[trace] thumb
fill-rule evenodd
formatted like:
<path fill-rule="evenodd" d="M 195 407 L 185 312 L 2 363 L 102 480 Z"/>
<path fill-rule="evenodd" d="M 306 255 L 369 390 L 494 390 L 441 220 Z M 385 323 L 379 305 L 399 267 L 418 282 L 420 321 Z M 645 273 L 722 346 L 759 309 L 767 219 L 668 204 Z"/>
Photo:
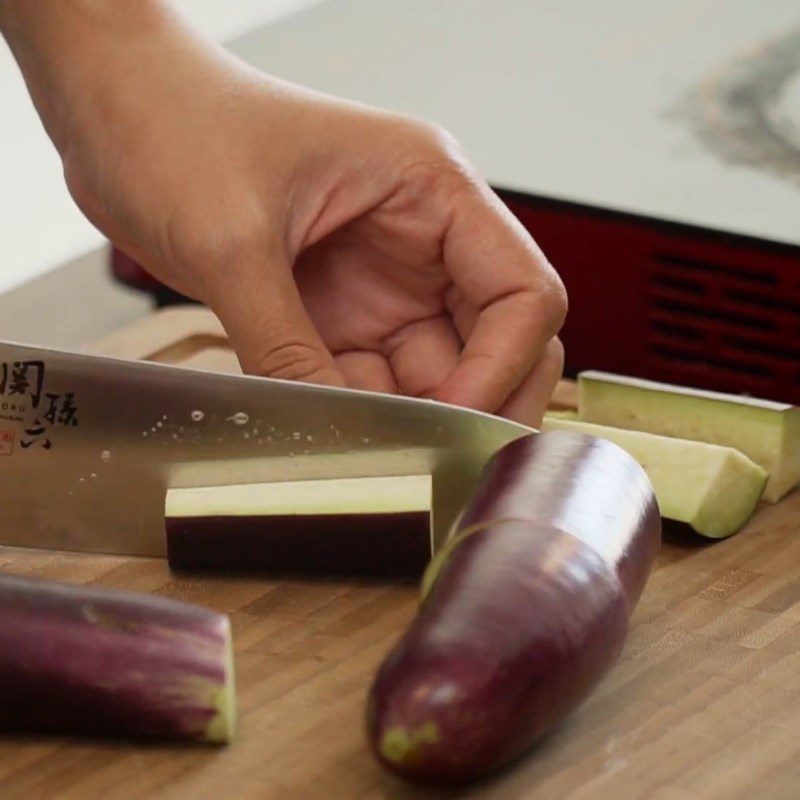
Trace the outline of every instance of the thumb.
<path fill-rule="evenodd" d="M 277 269 L 273 263 L 272 268 L 252 268 L 237 269 L 227 273 L 221 283 L 215 287 L 209 305 L 219 318 L 229 337 L 245 373 L 283 379 L 330 385 L 346 385 L 343 377 L 335 368 L 333 359 L 304 308 L 289 264 Z"/>

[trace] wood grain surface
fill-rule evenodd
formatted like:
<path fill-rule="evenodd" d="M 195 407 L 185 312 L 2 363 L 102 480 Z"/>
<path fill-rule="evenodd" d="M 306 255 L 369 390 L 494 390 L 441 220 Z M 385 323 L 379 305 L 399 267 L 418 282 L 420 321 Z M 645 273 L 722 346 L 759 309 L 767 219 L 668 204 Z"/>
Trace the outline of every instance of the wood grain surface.
<path fill-rule="evenodd" d="M 668 527 L 657 568 L 633 617 L 629 639 L 620 662 L 586 703 L 526 758 L 502 774 L 468 790 L 450 791 L 412 787 L 384 773 L 368 754 L 363 733 L 364 698 L 378 664 L 414 613 L 418 593 L 412 585 L 278 577 L 250 578 L 173 576 L 163 561 L 0 548 L 1 569 L 16 574 L 137 590 L 198 603 L 230 614 L 234 632 L 240 721 L 237 741 L 224 748 L 148 743 L 6 736 L 0 739 L 0 798 L 160 799 L 363 800 L 460 797 L 545 800 L 796 800 L 800 795 L 800 492 L 777 505 L 762 507 L 744 531 L 729 540 L 709 544 L 679 528 Z M 92 348 L 101 351 L 232 370 L 237 368 L 222 335 L 200 309 L 161 314 Z M 562 407 L 573 388 L 566 383 L 559 389 Z"/>

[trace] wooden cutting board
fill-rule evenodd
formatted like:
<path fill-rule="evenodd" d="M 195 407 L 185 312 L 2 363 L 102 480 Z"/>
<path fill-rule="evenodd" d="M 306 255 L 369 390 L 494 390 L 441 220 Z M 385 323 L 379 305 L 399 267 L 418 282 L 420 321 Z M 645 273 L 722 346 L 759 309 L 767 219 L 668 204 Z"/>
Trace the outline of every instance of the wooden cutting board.
<path fill-rule="evenodd" d="M 764 506 L 743 532 L 728 540 L 711 544 L 680 530 L 668 528 L 658 566 L 633 617 L 629 640 L 620 662 L 588 701 L 534 752 L 505 773 L 466 792 L 413 788 L 382 772 L 368 753 L 362 731 L 365 694 L 379 662 L 414 614 L 417 594 L 415 586 L 342 580 L 173 577 L 162 560 L 73 554 L 0 548 L 2 569 L 17 574 L 144 591 L 201 604 L 230 614 L 234 632 L 240 723 L 237 741 L 225 748 L 6 736 L 0 740 L 0 798 L 4 800 L 46 798 L 121 800 L 126 798 L 302 800 L 362 800 L 459 797 L 547 800 L 791 800 L 800 797 L 800 492 L 776 506 Z M 91 351 L 238 372 L 239 368 L 217 320 L 200 308 L 163 311 L 86 349 Z M 554 399 L 562 408 L 574 401 L 574 385 L 563 383 Z"/>

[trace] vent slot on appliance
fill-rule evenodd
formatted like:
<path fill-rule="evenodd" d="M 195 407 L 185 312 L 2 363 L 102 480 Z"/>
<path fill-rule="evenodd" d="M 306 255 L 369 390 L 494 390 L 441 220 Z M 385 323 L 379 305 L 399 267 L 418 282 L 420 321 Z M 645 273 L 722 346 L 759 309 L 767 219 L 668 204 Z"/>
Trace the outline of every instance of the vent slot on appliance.
<path fill-rule="evenodd" d="M 769 310 L 776 311 L 785 312 L 796 315 L 800 320 L 800 302 L 796 303 L 775 297 L 769 297 L 733 289 L 728 289 L 724 294 L 732 300 L 743 305 L 750 305 Z"/>
<path fill-rule="evenodd" d="M 676 314 L 683 318 L 692 318 L 705 321 L 711 321 L 763 331 L 773 331 L 778 328 L 774 322 L 744 313 L 713 308 L 709 305 L 703 306 L 692 305 L 677 300 L 654 297 L 651 307 Z"/>
<path fill-rule="evenodd" d="M 702 283 L 681 277 L 663 274 L 658 272 L 653 274 L 652 279 L 654 285 L 666 289 L 697 296 L 703 296 L 706 292 L 706 288 Z"/>
<path fill-rule="evenodd" d="M 681 255 L 664 253 L 655 253 L 653 258 L 656 264 L 662 265 L 671 273 L 684 272 L 693 272 L 701 274 L 728 277 L 759 285 L 772 286 L 777 285 L 778 277 L 772 273 L 746 269 L 736 266 L 686 257 Z"/>
<path fill-rule="evenodd" d="M 660 319 L 656 319 L 652 321 L 652 329 L 661 334 L 666 338 L 675 337 L 682 340 L 689 341 L 701 341 L 704 337 L 704 332 L 698 328 L 688 325 Z"/>
<path fill-rule="evenodd" d="M 662 344 L 652 344 L 652 352 L 668 360 L 725 370 L 740 374 L 744 373 L 759 377 L 767 377 L 771 375 L 771 371 L 767 367 L 750 362 L 746 362 L 705 353 L 701 353 Z"/>
<path fill-rule="evenodd" d="M 740 350 L 744 353 L 754 353 L 784 359 L 799 366 L 800 368 L 800 347 L 794 347 L 790 345 L 775 345 L 747 338 L 736 336 L 729 336 L 724 338 L 725 343 L 729 345 L 736 350 Z"/>

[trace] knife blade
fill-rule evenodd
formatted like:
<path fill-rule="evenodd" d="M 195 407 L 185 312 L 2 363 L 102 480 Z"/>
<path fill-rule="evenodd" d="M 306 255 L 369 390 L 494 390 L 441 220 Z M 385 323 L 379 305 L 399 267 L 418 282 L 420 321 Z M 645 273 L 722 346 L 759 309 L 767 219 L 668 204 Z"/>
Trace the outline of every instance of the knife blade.
<path fill-rule="evenodd" d="M 533 430 L 495 416 L 426 400 L 250 376 L 224 375 L 200 370 L 0 342 L 0 545 L 161 557 L 165 554 L 164 501 L 167 487 L 318 479 L 429 474 L 433 477 L 433 547 L 442 542 L 489 457 L 502 445 Z"/>

